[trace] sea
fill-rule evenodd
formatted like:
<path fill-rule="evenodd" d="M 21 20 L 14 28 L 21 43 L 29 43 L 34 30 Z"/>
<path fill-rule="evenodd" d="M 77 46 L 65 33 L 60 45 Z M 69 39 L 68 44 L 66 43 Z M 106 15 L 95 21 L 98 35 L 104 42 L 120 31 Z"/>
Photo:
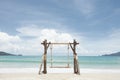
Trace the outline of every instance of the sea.
<path fill-rule="evenodd" d="M 82 68 L 98 69 L 120 69 L 120 56 L 78 56 L 79 67 Z M 0 68 L 39 68 L 40 64 L 41 66 L 42 60 L 42 56 L 0 56 Z M 52 67 L 50 66 L 56 67 L 54 66 L 61 67 L 65 67 L 69 65 L 71 67 L 73 67 L 73 56 L 68 56 L 70 57 L 64 56 L 52 56 L 52 59 L 51 56 L 47 56 L 47 67 Z"/>

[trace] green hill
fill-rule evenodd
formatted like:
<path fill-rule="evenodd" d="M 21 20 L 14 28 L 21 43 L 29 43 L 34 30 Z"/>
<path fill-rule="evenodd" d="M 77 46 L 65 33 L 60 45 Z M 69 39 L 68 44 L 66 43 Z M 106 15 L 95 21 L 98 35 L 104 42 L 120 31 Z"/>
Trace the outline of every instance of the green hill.
<path fill-rule="evenodd" d="M 120 52 L 115 53 L 102 55 L 103 56 L 120 56 Z"/>
<path fill-rule="evenodd" d="M 0 56 L 16 56 L 16 55 L 8 53 L 1 51 L 0 52 Z"/>

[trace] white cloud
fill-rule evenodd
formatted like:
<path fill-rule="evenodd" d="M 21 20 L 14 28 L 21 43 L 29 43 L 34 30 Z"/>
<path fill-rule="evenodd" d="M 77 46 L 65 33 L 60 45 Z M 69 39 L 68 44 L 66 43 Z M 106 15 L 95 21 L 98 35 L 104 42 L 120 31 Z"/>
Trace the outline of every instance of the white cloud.
<path fill-rule="evenodd" d="M 3 51 L 15 54 L 20 54 L 29 55 L 33 55 L 39 53 L 41 48 L 40 45 L 40 41 L 39 40 L 35 38 L 34 40 L 34 38 L 29 40 L 27 40 L 21 37 L 22 36 L 15 35 L 17 36 L 9 35 L 9 34 L 4 32 L 0 32 L 0 51 Z"/>
<path fill-rule="evenodd" d="M 63 42 L 64 41 L 71 42 L 69 41 L 73 40 L 73 36 L 72 35 L 68 33 L 60 32 L 60 29 L 59 31 L 55 29 L 46 29 L 48 28 L 42 29 L 40 28 L 34 25 L 34 26 L 27 27 L 29 26 L 18 28 L 17 30 L 20 34 L 18 35 L 23 36 L 29 36 L 36 37 L 40 39 L 42 42 L 44 39 L 48 39 L 50 41 L 56 41 L 61 42 L 59 41 Z"/>
<path fill-rule="evenodd" d="M 41 30 L 41 37 L 40 35 L 41 40 L 47 39 L 54 42 L 69 42 L 73 40 L 73 38 L 71 34 L 67 33 L 63 33 L 56 31 L 58 30 L 52 29 L 45 29 Z"/>
<path fill-rule="evenodd" d="M 80 49 L 81 49 L 80 53 L 83 55 L 98 55 L 109 54 L 113 53 L 118 52 L 120 51 L 120 45 L 119 40 L 120 42 L 120 36 L 119 38 L 120 34 L 120 29 L 116 29 L 118 30 L 111 31 L 107 36 L 103 37 L 100 39 L 95 41 L 94 39 L 93 41 L 87 38 L 83 40 L 83 42 L 81 46 L 80 44 Z"/>
<path fill-rule="evenodd" d="M 20 40 L 19 36 L 13 36 L 6 34 L 8 33 L 0 32 L 0 41 L 7 42 L 20 41 Z"/>
<path fill-rule="evenodd" d="M 17 42 L 18 44 L 21 40 L 20 37 L 16 35 L 17 36 L 13 36 L 8 34 L 4 32 L 0 32 L 0 46 L 1 44 L 0 49 L 2 51 L 14 52 L 18 47 Z"/>
<path fill-rule="evenodd" d="M 72 39 L 73 41 L 73 39 L 72 35 L 68 33 L 60 32 L 58 30 L 54 29 L 42 29 L 36 26 L 37 25 L 33 25 L 29 27 L 28 26 L 26 27 L 22 27 L 16 30 L 19 32 L 19 33 L 14 36 L 4 32 L 0 32 L 0 46 L 1 44 L 0 49 L 2 51 L 6 51 L 12 53 L 20 54 L 29 55 L 39 55 L 43 53 L 43 45 L 42 47 L 41 43 L 44 39 L 48 39 L 48 41 L 56 42 L 54 41 L 63 42 L 70 42 Z M 27 37 L 30 37 L 28 40 Z M 63 47 L 59 47 L 62 48 L 63 50 Z M 57 49 L 58 51 L 58 48 Z"/>

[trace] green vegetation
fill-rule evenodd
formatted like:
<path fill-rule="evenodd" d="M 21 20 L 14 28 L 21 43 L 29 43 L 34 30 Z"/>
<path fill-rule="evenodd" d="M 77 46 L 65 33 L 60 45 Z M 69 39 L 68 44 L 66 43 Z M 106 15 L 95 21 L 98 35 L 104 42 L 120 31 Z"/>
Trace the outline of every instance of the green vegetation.
<path fill-rule="evenodd" d="M 1 51 L 0 52 L 0 56 L 23 56 L 21 54 L 17 55 L 8 53 Z"/>
<path fill-rule="evenodd" d="M 115 53 L 102 55 L 103 56 L 120 56 L 120 52 Z"/>

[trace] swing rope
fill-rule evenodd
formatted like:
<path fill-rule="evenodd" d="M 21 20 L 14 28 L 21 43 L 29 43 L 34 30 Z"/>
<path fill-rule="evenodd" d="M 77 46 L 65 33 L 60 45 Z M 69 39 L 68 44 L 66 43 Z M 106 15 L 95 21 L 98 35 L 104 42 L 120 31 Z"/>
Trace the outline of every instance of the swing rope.
<path fill-rule="evenodd" d="M 68 46 L 68 65 L 67 65 L 69 69 L 70 65 L 69 66 L 70 62 L 69 59 L 70 61 L 69 53 L 69 43 Z"/>
<path fill-rule="evenodd" d="M 50 46 L 50 47 L 51 59 L 51 69 L 53 66 L 53 60 L 52 57 L 53 59 L 52 54 L 52 49 L 53 45 Z"/>

